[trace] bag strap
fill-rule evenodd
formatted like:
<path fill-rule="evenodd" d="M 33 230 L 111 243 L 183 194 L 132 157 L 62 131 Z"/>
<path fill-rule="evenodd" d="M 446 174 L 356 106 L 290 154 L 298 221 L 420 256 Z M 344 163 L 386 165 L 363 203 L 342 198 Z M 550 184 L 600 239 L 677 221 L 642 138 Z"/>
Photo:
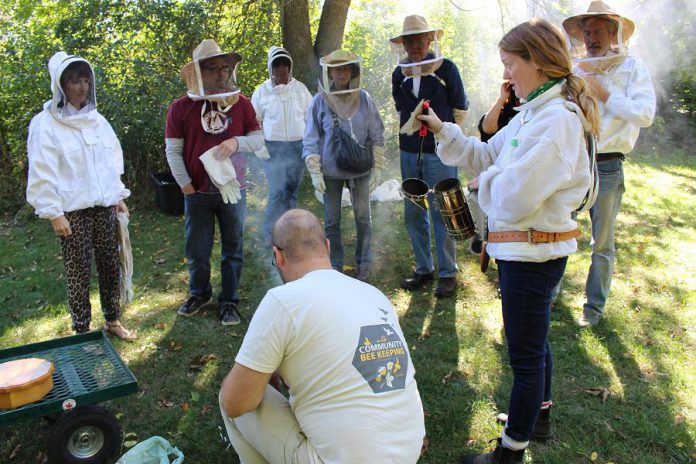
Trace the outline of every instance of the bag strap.
<path fill-rule="evenodd" d="M 593 134 L 587 130 L 589 125 L 580 107 L 573 102 L 566 101 L 562 103 L 566 109 L 574 113 L 580 120 L 582 125 L 585 129 L 584 136 L 589 159 L 590 181 L 590 186 L 580 205 L 575 211 L 576 213 L 589 211 L 596 201 L 599 190 L 599 178 L 597 164 L 597 147 L 596 140 Z"/>

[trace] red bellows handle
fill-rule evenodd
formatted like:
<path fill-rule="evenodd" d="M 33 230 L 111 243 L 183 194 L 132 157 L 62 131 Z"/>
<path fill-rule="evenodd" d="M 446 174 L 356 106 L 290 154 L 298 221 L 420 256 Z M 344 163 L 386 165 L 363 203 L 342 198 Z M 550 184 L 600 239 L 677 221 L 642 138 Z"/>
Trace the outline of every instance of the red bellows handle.
<path fill-rule="evenodd" d="M 427 126 L 424 122 L 419 129 L 419 136 L 424 138 L 427 134 Z M 427 100 L 423 102 L 422 113 L 422 114 L 427 115 L 429 114 L 429 109 L 430 105 L 428 100 Z"/>

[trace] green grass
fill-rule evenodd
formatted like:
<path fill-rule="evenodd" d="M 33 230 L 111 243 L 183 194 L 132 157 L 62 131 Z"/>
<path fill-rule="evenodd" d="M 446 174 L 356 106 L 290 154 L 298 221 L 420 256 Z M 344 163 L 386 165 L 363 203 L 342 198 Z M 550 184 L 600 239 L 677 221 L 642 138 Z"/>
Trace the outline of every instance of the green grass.
<path fill-rule="evenodd" d="M 694 463 L 696 436 L 696 159 L 684 151 L 643 145 L 626 164 L 626 191 L 617 231 L 618 262 L 606 317 L 595 330 L 580 330 L 573 324 L 582 307 L 584 281 L 589 263 L 588 217 L 581 217 L 580 251 L 569 259 L 562 298 L 553 311 L 550 336 L 555 358 L 554 388 L 556 439 L 548 445 L 532 444 L 527 460 L 549 463 L 623 463 Z M 132 200 L 131 238 L 134 248 L 136 300 L 124 311 L 124 324 L 139 331 L 140 339 L 132 344 L 115 341 L 116 348 L 139 380 L 139 394 L 106 405 L 119 416 L 125 433 L 134 433 L 139 441 L 160 434 L 184 452 L 188 463 L 238 462 L 235 454 L 221 439 L 217 395 L 221 380 L 231 366 L 256 305 L 269 287 L 280 283 L 270 263 L 270 252 L 260 240 L 260 220 L 264 204 L 265 184 L 261 175 L 250 173 L 255 182 L 249 197 L 240 309 L 245 321 L 237 328 L 221 328 L 214 309 L 206 309 L 191 319 L 176 317 L 175 310 L 186 295 L 187 274 L 183 253 L 183 221 L 154 211 L 149 194 Z M 413 358 L 426 415 L 429 448 L 421 463 L 454 463 L 462 452 L 488 449 L 487 441 L 501 433 L 494 416 L 506 408 L 511 384 L 494 267 L 485 275 L 479 272 L 477 261 L 460 245 L 457 300 L 436 301 L 431 290 L 411 293 L 399 289 L 399 280 L 411 272 L 413 258 L 402 222 L 400 203 L 373 206 L 375 269 L 372 283 L 388 295 L 398 312 Z M 63 273 L 58 244 L 47 221 L 31 219 L 29 214 L 20 214 L 0 226 L 0 349 L 70 334 L 70 319 L 65 302 Z M 0 462 L 29 463 L 40 461 L 45 428 L 39 419 L 0 429 Z M 354 246 L 352 215 L 345 210 L 346 263 L 351 263 Z M 322 215 L 305 180 L 300 203 Z M 92 295 L 95 328 L 103 322 L 96 290 Z M 216 357 L 201 368 L 190 367 L 195 357 L 212 353 Z M 605 403 L 585 390 L 605 387 L 610 393 Z M 220 272 L 214 267 L 213 284 L 218 285 Z M 397 161 L 392 162 L 391 173 L 396 176 Z M 251 171 L 257 171 L 258 164 L 251 162 Z"/>

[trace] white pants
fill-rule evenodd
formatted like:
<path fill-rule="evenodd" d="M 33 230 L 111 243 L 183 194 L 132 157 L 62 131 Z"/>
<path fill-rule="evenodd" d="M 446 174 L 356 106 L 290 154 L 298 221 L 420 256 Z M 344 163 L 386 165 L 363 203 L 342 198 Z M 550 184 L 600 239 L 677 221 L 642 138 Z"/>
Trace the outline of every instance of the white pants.
<path fill-rule="evenodd" d="M 262 402 L 257 409 L 235 418 L 228 417 L 220 402 L 220 409 L 230 442 L 239 456 L 241 464 L 322 464 L 323 462 L 312 445 L 303 434 L 286 398 L 271 386 L 267 384 Z"/>

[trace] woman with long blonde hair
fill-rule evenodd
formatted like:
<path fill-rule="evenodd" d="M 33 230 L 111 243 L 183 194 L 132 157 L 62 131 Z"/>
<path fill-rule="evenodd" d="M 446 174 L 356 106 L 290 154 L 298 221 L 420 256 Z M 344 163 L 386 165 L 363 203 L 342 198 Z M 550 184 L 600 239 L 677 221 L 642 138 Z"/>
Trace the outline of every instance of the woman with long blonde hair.
<path fill-rule="evenodd" d="M 551 294 L 564 272 L 568 255 L 575 252 L 580 233 L 572 214 L 582 203 L 591 183 L 591 168 L 586 143 L 586 133 L 598 134 L 599 126 L 596 101 L 583 80 L 574 75 L 564 36 L 558 28 L 541 19 L 533 19 L 510 30 L 499 43 L 500 56 L 505 69 L 504 76 L 521 102 L 517 114 L 508 125 L 485 143 L 476 138 L 464 136 L 456 124 L 441 122 L 435 113 L 419 116 L 436 135 L 438 146 L 437 154 L 445 164 L 462 167 L 468 176 L 479 178 L 479 204 L 488 217 L 488 252 L 498 265 L 503 317 L 511 368 L 514 376 L 507 423 L 492 453 L 464 456 L 465 464 L 521 463 L 530 438 L 547 439 L 552 435 L 550 419 L 552 360 L 547 337 L 550 320 Z"/>

